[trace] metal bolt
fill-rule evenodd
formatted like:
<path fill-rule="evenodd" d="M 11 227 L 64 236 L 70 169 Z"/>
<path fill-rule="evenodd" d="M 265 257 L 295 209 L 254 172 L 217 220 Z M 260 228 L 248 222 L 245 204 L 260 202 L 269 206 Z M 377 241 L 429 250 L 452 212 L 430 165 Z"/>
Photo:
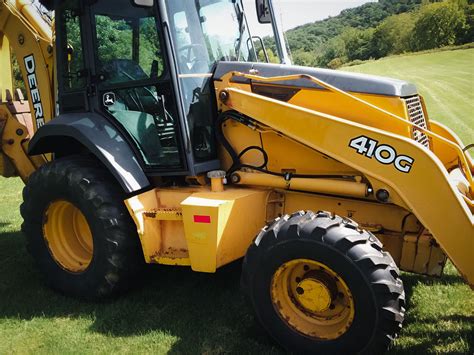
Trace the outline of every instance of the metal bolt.
<path fill-rule="evenodd" d="M 222 102 L 225 103 L 228 101 L 229 97 L 229 93 L 225 90 L 224 90 L 220 92 L 219 97 Z"/>
<path fill-rule="evenodd" d="M 25 38 L 23 34 L 20 34 L 18 37 L 18 41 L 20 45 L 23 45 L 25 42 Z"/>
<path fill-rule="evenodd" d="M 18 136 L 22 136 L 24 133 L 25 132 L 21 129 L 17 129 L 16 132 L 16 133 Z"/>
<path fill-rule="evenodd" d="M 376 192 L 376 197 L 378 201 L 383 202 L 388 202 L 390 195 L 388 191 L 384 189 L 381 189 Z"/>
<path fill-rule="evenodd" d="M 308 265 L 304 265 L 304 270 L 307 271 L 309 270 L 309 266 Z"/>
<path fill-rule="evenodd" d="M 304 294 L 304 289 L 300 287 L 297 287 L 296 292 L 300 295 Z"/>
<path fill-rule="evenodd" d="M 299 283 L 301 282 L 301 278 L 300 277 L 296 277 L 296 282 Z"/>
<path fill-rule="evenodd" d="M 241 180 L 239 175 L 237 174 L 232 174 L 230 178 L 231 182 L 231 183 L 236 184 L 240 182 L 240 180 Z"/>

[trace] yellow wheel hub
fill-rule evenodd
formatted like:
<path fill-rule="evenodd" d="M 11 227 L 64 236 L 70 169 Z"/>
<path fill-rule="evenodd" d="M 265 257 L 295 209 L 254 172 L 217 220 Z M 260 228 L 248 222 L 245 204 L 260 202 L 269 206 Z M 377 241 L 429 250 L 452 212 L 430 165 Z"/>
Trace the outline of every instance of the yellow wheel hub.
<path fill-rule="evenodd" d="M 311 278 L 307 278 L 302 281 L 297 285 L 296 292 L 296 297 L 299 303 L 304 307 L 309 310 L 313 312 L 321 312 L 327 310 L 330 306 L 332 301 L 330 292 L 328 288 L 321 282 L 316 279 Z"/>
<path fill-rule="evenodd" d="M 70 202 L 60 200 L 50 204 L 44 216 L 43 233 L 51 254 L 54 259 L 61 267 L 70 272 L 75 273 L 80 273 L 85 271 L 91 263 L 93 256 L 93 241 L 92 234 L 87 221 L 82 212 Z"/>
<path fill-rule="evenodd" d="M 347 285 L 339 275 L 326 265 L 312 260 L 304 259 L 296 259 L 282 265 L 273 275 L 271 287 L 271 298 L 275 309 L 283 321 L 287 323 L 289 327 L 306 336 L 320 340 L 333 340 L 344 334 L 350 327 L 354 319 L 355 309 L 352 295 Z"/>

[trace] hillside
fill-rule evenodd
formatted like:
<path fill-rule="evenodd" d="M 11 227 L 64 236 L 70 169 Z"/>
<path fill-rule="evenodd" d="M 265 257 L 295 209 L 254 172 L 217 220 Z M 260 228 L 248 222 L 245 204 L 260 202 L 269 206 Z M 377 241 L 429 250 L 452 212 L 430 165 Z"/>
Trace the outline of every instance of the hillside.
<path fill-rule="evenodd" d="M 355 8 L 344 10 L 337 16 L 320 21 L 303 25 L 290 30 L 286 32 L 287 39 L 292 53 L 302 49 L 306 52 L 312 51 L 329 39 L 341 34 L 345 28 L 349 27 L 363 29 L 377 26 L 382 21 L 389 16 L 406 12 L 411 11 L 416 8 L 421 4 L 422 0 L 380 0 L 375 3 L 368 3 Z M 318 11 L 316 6 L 315 11 Z"/>
<path fill-rule="evenodd" d="M 454 45 L 466 44 L 474 41 L 474 0 L 380 0 L 375 3 L 367 3 L 356 8 L 344 10 L 337 16 L 313 23 L 304 25 L 286 32 L 286 36 L 293 60 L 296 65 L 337 68 L 349 62 L 372 59 L 376 59 L 396 54 L 420 51 Z M 268 47 L 273 48 L 269 42 Z"/>

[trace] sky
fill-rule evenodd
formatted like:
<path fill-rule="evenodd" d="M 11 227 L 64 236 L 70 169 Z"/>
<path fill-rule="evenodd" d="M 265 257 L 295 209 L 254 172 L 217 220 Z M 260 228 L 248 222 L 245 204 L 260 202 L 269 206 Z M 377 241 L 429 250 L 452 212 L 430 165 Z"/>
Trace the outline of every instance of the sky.
<path fill-rule="evenodd" d="M 283 24 L 284 30 L 290 29 L 306 23 L 313 22 L 337 15 L 344 9 L 356 7 L 368 2 L 375 2 L 376 0 L 367 1 L 369 0 L 275 0 L 281 14 L 281 19 Z"/>
<path fill-rule="evenodd" d="M 378 0 L 273 0 L 277 8 L 277 17 L 279 14 L 284 30 L 287 30 L 305 24 L 328 18 L 330 16 L 336 16 L 344 9 L 356 7 L 368 2 L 375 2 Z M 255 0 L 243 0 L 245 8 L 248 13 L 250 27 L 255 29 L 251 32 L 255 35 L 263 36 L 268 35 L 271 29 L 267 26 L 257 24 L 255 13 Z"/>

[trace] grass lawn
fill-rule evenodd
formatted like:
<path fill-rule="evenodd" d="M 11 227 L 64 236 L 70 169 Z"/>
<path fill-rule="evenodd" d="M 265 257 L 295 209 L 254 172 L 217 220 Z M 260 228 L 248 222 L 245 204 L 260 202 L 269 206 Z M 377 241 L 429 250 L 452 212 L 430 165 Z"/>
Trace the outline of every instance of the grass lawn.
<path fill-rule="evenodd" d="M 21 353 L 148 353 L 202 353 L 206 354 L 225 353 L 278 353 L 282 352 L 254 321 L 239 294 L 240 264 L 235 263 L 212 275 L 194 273 L 187 269 L 153 266 L 146 273 L 141 287 L 115 301 L 103 304 L 85 303 L 59 295 L 44 287 L 36 270 L 24 247 L 24 238 L 19 231 L 21 222 L 18 210 L 21 199 L 21 182 L 17 179 L 0 179 L 0 354 Z M 395 354 L 450 353 L 472 354 L 474 350 L 474 295 L 462 281 L 452 266 L 448 265 L 445 275 L 437 280 L 409 274 L 403 274 L 408 300 L 408 310 L 403 331 L 391 352 Z M 349 68 L 348 70 L 388 75 L 414 81 L 426 97 L 431 116 L 451 126 L 464 140 L 473 142 L 473 77 L 474 49 L 462 51 L 446 52 L 425 55 L 393 58 Z"/>

